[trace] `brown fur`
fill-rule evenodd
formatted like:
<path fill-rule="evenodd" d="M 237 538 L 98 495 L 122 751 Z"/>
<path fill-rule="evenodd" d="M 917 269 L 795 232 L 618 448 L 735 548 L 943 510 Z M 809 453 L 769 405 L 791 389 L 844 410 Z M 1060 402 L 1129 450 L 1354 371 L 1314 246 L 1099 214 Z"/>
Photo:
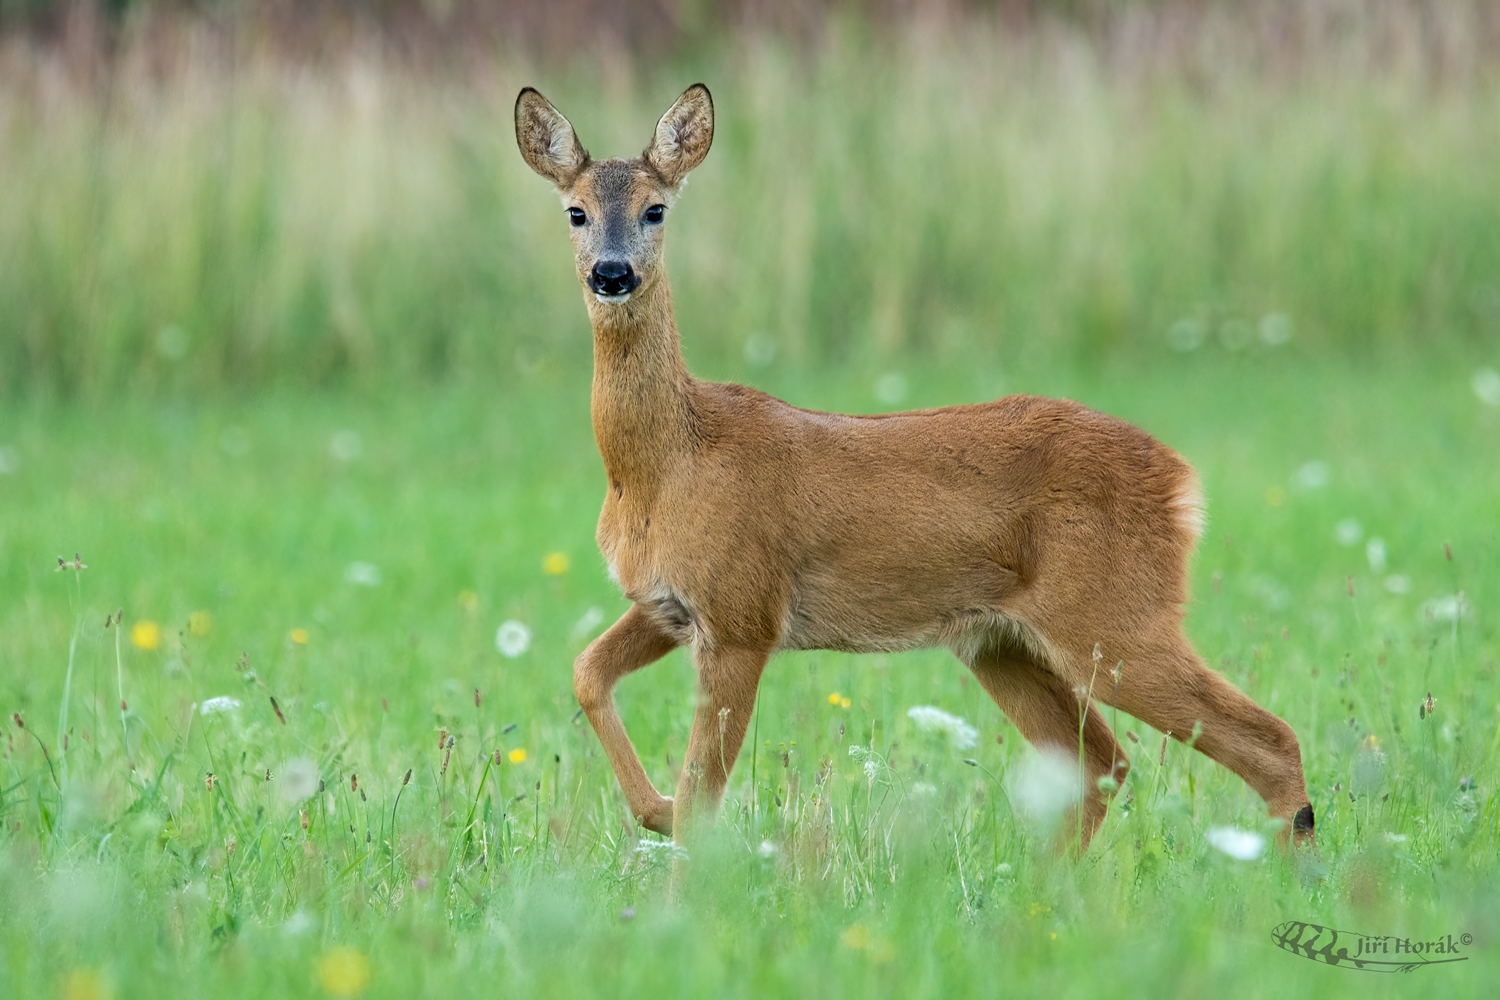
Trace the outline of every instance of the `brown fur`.
<path fill-rule="evenodd" d="M 516 109 L 518 143 L 529 164 L 557 185 L 566 205 L 588 220 L 571 231 L 594 334 L 593 423 L 608 482 L 596 539 L 632 608 L 576 659 L 574 689 L 620 780 L 632 813 L 648 828 L 685 840 L 695 819 L 715 812 L 748 725 L 767 657 L 786 649 L 898 650 L 944 645 L 953 650 L 1031 743 L 1076 752 L 1081 721 L 1088 789 L 1129 769 L 1125 754 L 1085 692 L 1185 741 L 1200 727 L 1195 747 L 1242 776 L 1288 826 L 1308 803 L 1297 740 L 1290 728 L 1202 664 L 1182 632 L 1186 566 L 1202 520 L 1196 474 L 1177 454 L 1136 427 L 1070 402 L 1017 395 L 986 404 L 868 417 L 806 411 L 744 386 L 699 382 L 684 367 L 661 248 L 662 225 L 648 222 L 651 206 L 670 207 L 686 174 L 706 156 L 713 128 L 711 99 L 698 84 L 665 114 L 640 159 L 591 161 L 567 121 L 534 90 L 522 91 Z M 698 708 L 675 800 L 662 796 L 648 780 L 613 705 L 616 681 L 682 645 L 691 647 L 701 686 Z M 629 261 L 641 284 L 623 297 L 595 295 L 589 275 L 605 259 Z M 1109 792 L 1090 792 L 1084 805 L 1084 846 L 1104 818 Z M 1310 810 L 1298 836 L 1310 838 Z"/>

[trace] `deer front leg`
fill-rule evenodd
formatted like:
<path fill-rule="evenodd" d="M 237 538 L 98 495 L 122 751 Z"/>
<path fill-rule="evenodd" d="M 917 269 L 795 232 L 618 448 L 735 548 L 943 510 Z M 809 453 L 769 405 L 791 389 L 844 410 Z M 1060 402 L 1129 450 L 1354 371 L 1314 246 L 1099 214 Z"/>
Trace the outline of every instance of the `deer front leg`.
<path fill-rule="evenodd" d="M 621 677 L 661 658 L 678 644 L 634 605 L 613 626 L 591 643 L 575 661 L 575 693 L 601 743 L 621 785 L 631 812 L 644 827 L 669 836 L 673 831 L 673 800 L 661 795 L 650 781 L 619 717 L 612 695 L 613 688 Z"/>
<path fill-rule="evenodd" d="M 689 841 L 694 827 L 714 819 L 728 779 L 743 742 L 754 708 L 759 680 L 770 650 L 723 649 L 700 650 L 695 657 L 699 676 L 698 703 L 686 758 L 677 789 L 673 822 L 673 839 L 680 845 Z"/>

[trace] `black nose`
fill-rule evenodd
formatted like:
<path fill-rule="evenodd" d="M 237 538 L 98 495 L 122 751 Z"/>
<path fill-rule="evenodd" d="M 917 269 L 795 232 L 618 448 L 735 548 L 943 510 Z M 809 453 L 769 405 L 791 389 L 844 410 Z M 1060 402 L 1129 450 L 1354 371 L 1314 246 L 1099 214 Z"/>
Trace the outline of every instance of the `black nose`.
<path fill-rule="evenodd" d="M 625 261 L 601 260 L 595 264 L 591 276 L 592 287 L 597 294 L 614 295 L 629 293 L 637 287 L 639 282 L 629 262 Z"/>

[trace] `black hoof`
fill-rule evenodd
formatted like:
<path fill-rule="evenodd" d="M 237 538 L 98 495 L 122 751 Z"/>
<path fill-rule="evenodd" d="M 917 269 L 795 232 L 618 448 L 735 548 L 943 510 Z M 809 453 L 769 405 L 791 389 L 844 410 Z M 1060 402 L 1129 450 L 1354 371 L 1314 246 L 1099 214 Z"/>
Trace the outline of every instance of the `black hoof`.
<path fill-rule="evenodd" d="M 1293 826 L 1294 832 L 1312 832 L 1314 828 L 1314 814 L 1310 804 L 1302 806 L 1294 816 Z"/>

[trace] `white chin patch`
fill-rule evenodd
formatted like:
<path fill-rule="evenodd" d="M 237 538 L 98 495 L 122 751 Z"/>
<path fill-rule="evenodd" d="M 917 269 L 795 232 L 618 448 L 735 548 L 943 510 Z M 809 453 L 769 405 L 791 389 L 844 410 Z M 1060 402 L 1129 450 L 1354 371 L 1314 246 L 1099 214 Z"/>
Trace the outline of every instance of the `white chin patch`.
<path fill-rule="evenodd" d="M 596 299 L 601 303 L 608 304 L 625 304 L 630 298 L 632 293 L 628 292 L 610 295 L 595 292 Z"/>

